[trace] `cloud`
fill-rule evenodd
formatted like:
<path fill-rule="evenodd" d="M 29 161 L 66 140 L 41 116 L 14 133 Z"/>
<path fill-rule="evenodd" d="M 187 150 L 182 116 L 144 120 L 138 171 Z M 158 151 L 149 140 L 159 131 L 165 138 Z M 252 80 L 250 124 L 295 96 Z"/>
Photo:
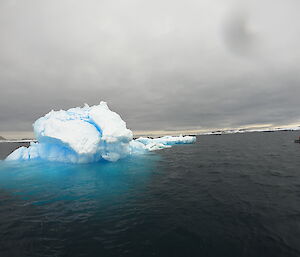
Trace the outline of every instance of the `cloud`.
<path fill-rule="evenodd" d="M 12 1 L 4 0 L 0 3 L 0 28 L 1 32 L 0 45 L 0 130 L 31 130 L 31 125 L 34 120 L 52 109 L 68 108 L 86 103 L 95 104 L 102 100 L 107 101 L 112 108 L 122 115 L 131 129 L 164 129 L 202 127 L 217 127 L 240 126 L 253 123 L 269 123 L 282 124 L 300 121 L 297 111 L 300 91 L 299 83 L 300 51 L 300 26 L 298 19 L 299 2 L 295 1 L 246 0 L 242 2 L 234 0 L 169 1 L 171 0 L 145 2 L 136 0 L 122 1 L 113 1 L 45 0 Z"/>

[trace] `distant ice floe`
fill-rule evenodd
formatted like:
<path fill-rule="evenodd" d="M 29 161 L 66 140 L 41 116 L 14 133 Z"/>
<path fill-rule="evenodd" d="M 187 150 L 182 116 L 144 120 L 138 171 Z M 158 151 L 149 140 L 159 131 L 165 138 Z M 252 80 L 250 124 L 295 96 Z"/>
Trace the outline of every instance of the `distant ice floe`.
<path fill-rule="evenodd" d="M 38 159 L 52 161 L 79 163 L 97 162 L 101 160 L 116 161 L 127 156 L 170 147 L 175 144 L 181 144 L 194 143 L 197 137 L 189 136 L 181 136 L 177 137 L 167 136 L 160 138 L 153 139 L 147 138 L 139 138 L 133 141 L 133 135 L 132 131 L 126 128 L 126 124 L 118 114 L 110 110 L 105 102 L 99 102 L 101 104 L 89 107 L 87 104 L 83 107 L 72 108 L 68 110 L 52 111 L 37 120 L 33 125 L 36 138 L 38 142 L 31 142 L 30 147 L 20 147 L 9 155 L 5 160 L 29 160 Z"/>
<path fill-rule="evenodd" d="M 141 137 L 135 140 L 135 142 L 139 142 L 143 144 L 147 150 L 151 151 L 171 147 L 172 145 L 179 144 L 188 144 L 196 142 L 196 137 L 194 136 L 184 136 L 180 135 L 182 136 L 166 136 L 158 138 L 153 139 L 149 138 Z"/>

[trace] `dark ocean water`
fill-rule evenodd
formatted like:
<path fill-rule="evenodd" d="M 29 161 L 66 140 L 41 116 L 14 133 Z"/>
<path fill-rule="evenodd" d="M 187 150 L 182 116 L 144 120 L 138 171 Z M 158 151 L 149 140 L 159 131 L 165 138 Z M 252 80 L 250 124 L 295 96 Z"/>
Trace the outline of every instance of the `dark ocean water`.
<path fill-rule="evenodd" d="M 300 256 L 300 144 L 295 144 L 294 140 L 300 133 L 294 132 L 277 132 L 275 133 L 253 133 L 217 136 L 199 136 L 196 145 L 177 145 L 172 148 L 132 158 L 128 158 L 115 163 L 102 163 L 79 165 L 38 162 L 8 163 L 0 160 L 0 257 L 69 256 L 116 256 L 145 257 L 150 256 L 259 257 Z M 17 145 L 0 144 L 0 154 L 2 158 Z"/>

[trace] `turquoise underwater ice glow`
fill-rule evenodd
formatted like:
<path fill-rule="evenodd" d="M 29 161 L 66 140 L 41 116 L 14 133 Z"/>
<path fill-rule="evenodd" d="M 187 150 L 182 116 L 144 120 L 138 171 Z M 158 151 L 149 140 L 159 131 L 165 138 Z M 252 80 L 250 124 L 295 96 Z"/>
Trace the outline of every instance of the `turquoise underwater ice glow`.
<path fill-rule="evenodd" d="M 57 202 L 64 202 L 64 204 L 72 203 L 76 202 L 78 208 L 98 208 L 99 203 L 101 206 L 114 204 L 116 200 L 120 204 L 133 187 L 136 192 L 143 189 L 155 167 L 156 162 L 160 159 L 159 155 L 149 153 L 147 154 L 123 159 L 117 162 L 87 163 L 89 164 L 76 164 L 56 162 L 48 162 L 46 166 L 44 161 L 37 160 L 33 160 L 29 162 L 14 162 L 0 161 L 0 187 L 3 192 L 7 192 L 23 199 L 34 205 L 42 205 Z"/>
<path fill-rule="evenodd" d="M 168 136 L 156 139 L 142 138 L 133 140 L 133 134 L 131 130 L 127 129 L 126 124 L 118 114 L 110 110 L 105 102 L 99 102 L 101 104 L 89 107 L 87 104 L 83 107 L 72 108 L 68 110 L 52 111 L 40 118 L 33 124 L 35 136 L 38 141 L 37 143 L 33 143 L 27 148 L 22 146 L 9 155 L 6 160 L 10 161 L 35 160 L 43 160 L 60 162 L 79 163 L 86 163 L 97 162 L 101 160 L 111 161 L 113 162 L 130 155 L 135 155 L 155 150 L 163 149 L 175 144 L 192 143 L 196 141 L 196 137 L 188 136 L 184 136 L 174 137 Z"/>

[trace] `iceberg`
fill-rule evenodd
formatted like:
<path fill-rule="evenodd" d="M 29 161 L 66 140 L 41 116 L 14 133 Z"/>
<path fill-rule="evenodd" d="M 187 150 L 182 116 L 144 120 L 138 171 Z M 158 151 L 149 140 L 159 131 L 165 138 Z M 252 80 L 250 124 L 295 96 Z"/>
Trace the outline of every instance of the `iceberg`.
<path fill-rule="evenodd" d="M 120 115 L 110 110 L 105 102 L 101 101 L 99 105 L 90 106 L 86 104 L 82 107 L 72 108 L 68 110 L 52 111 L 35 121 L 33 125 L 35 136 L 38 142 L 32 142 L 29 147 L 21 147 L 17 149 L 8 156 L 5 160 L 31 160 L 38 159 L 52 161 L 78 163 L 83 163 L 96 162 L 101 160 L 112 161 L 116 161 L 129 155 L 141 154 L 150 151 L 162 149 L 170 147 L 175 144 L 195 143 L 197 137 L 187 136 L 183 136 L 175 137 L 169 136 L 153 139 L 143 137 L 133 140 L 133 133 L 126 126 Z"/>
<path fill-rule="evenodd" d="M 144 145 L 148 145 L 152 143 L 159 144 L 157 145 L 171 146 L 177 144 L 186 144 L 193 143 L 196 141 L 196 137 L 194 136 L 185 136 L 179 135 L 181 136 L 166 136 L 158 138 L 153 139 L 149 138 L 141 137 L 135 140 L 138 142 L 140 142 L 144 144 Z"/>
<path fill-rule="evenodd" d="M 166 136 L 158 138 L 150 139 L 152 138 L 140 137 L 133 141 L 136 142 L 142 143 L 147 150 L 150 151 L 158 150 L 171 147 L 172 145 L 179 144 L 190 144 L 196 142 L 196 137 L 194 136 L 185 136 L 179 135 L 181 136 Z"/>

